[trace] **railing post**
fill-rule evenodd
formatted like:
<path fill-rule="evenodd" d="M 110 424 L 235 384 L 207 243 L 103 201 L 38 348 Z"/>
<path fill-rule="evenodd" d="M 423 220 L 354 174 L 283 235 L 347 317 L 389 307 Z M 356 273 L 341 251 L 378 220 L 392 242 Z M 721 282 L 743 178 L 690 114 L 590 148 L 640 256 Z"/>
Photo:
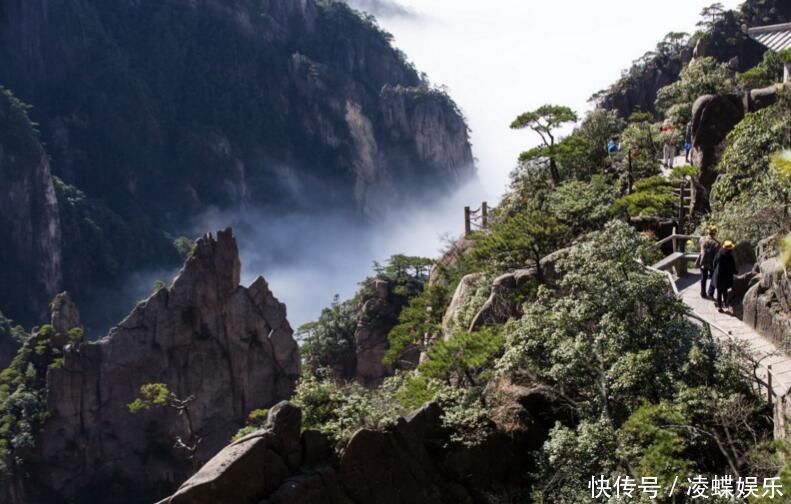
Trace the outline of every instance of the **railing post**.
<path fill-rule="evenodd" d="M 471 214 L 470 207 L 465 205 L 464 209 L 465 231 L 465 237 L 469 236 L 471 233 Z"/>
<path fill-rule="evenodd" d="M 677 228 L 673 226 L 672 235 L 672 241 L 673 253 L 678 252 L 677 241 L 676 235 L 677 233 Z"/>
<path fill-rule="evenodd" d="M 685 199 L 685 180 L 682 179 L 679 188 L 679 206 L 678 221 L 678 225 L 683 233 L 684 228 L 685 212 L 685 205 L 684 207 Z"/>
<path fill-rule="evenodd" d="M 772 372 L 772 366 L 771 364 L 767 366 L 767 378 L 768 392 L 767 397 L 769 405 L 773 405 L 773 395 Z"/>
<path fill-rule="evenodd" d="M 488 227 L 488 206 L 487 202 L 483 201 L 481 207 L 481 224 L 483 229 L 487 229 Z"/>

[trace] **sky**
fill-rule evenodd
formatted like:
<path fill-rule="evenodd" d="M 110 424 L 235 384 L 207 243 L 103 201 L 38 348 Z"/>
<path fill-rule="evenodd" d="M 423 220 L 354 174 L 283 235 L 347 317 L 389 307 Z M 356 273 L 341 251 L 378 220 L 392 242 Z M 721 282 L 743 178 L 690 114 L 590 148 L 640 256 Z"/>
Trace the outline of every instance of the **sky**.
<path fill-rule="evenodd" d="M 466 116 L 472 129 L 472 140 L 482 182 L 482 199 L 497 200 L 504 190 L 519 153 L 539 142 L 526 131 L 511 131 L 507 126 L 520 113 L 547 103 L 568 105 L 581 114 L 590 107 L 587 101 L 592 94 L 614 83 L 621 73 L 671 31 L 693 32 L 701 10 L 714 0 L 663 0 L 659 2 L 642 0 L 492 0 L 485 2 L 478 0 L 348 0 L 357 8 L 380 11 L 379 24 L 395 36 L 395 45 L 404 50 L 420 71 L 426 72 L 433 83 L 446 85 Z M 726 8 L 736 8 L 741 1 L 722 1 Z"/>
<path fill-rule="evenodd" d="M 373 228 L 361 228 L 338 216 L 310 217 L 295 215 L 274 220 L 255 213 L 205 216 L 197 229 L 216 229 L 233 224 L 240 245 L 245 285 L 263 274 L 276 297 L 287 304 L 290 323 L 295 327 L 318 317 L 322 307 L 328 306 L 337 292 L 343 300 L 352 297 L 360 281 L 372 273 L 372 260 L 383 262 L 394 253 L 437 257 L 446 236 L 458 236 L 463 230 L 463 206 L 478 207 L 483 200 L 495 205 L 504 191 L 519 153 L 538 142 L 526 131 L 512 131 L 507 127 L 517 114 L 547 103 L 567 104 L 581 114 L 589 107 L 587 100 L 593 93 L 614 83 L 631 62 L 653 48 L 669 31 L 693 31 L 701 9 L 712 0 L 665 0 L 656 3 L 643 0 L 408 0 L 347 0 L 358 7 L 378 14 L 380 25 L 395 36 L 395 43 L 436 85 L 446 85 L 467 118 L 472 131 L 473 152 L 478 160 L 479 181 L 466 186 L 453 196 L 416 209 L 400 209 Z M 738 2 L 726 0 L 727 7 L 735 7 Z"/>

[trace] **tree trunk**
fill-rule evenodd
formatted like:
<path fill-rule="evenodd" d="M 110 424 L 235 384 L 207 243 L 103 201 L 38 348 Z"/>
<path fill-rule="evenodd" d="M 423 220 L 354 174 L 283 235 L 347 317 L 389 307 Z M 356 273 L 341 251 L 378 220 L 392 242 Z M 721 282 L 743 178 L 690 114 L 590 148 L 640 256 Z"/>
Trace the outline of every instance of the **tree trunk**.
<path fill-rule="evenodd" d="M 560 175 L 554 157 L 550 157 L 550 172 L 554 186 L 558 186 L 560 183 Z"/>
<path fill-rule="evenodd" d="M 627 156 L 628 162 L 627 185 L 627 195 L 632 194 L 634 178 L 633 175 L 633 165 L 632 154 L 631 149 Z"/>

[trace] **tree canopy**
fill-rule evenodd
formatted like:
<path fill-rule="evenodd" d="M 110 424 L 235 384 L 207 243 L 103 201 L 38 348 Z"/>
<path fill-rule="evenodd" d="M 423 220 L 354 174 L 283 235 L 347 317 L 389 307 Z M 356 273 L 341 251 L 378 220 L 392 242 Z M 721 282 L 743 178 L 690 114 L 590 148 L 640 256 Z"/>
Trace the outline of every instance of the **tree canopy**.
<path fill-rule="evenodd" d="M 575 112 L 568 107 L 548 104 L 531 111 L 520 114 L 510 125 L 511 129 L 530 129 L 539 135 L 546 150 L 542 151 L 550 159 L 550 171 L 553 182 L 557 185 L 560 181 L 560 175 L 557 169 L 557 161 L 555 158 L 555 130 L 562 125 L 572 122 L 576 122 L 578 118 Z"/>
<path fill-rule="evenodd" d="M 719 94 L 737 90 L 733 73 L 727 65 L 717 62 L 714 58 L 705 57 L 694 60 L 681 71 L 679 80 L 660 89 L 657 94 L 656 106 L 668 119 L 677 124 L 687 124 L 691 119 L 693 103 L 700 97 L 709 94 Z"/>

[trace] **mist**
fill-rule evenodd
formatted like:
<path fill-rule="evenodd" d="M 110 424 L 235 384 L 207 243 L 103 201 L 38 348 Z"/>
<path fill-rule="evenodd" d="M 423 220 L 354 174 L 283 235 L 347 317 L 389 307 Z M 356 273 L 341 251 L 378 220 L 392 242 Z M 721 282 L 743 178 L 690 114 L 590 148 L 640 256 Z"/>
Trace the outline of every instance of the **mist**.
<path fill-rule="evenodd" d="M 392 0 L 347 0 L 347 3 L 355 9 L 369 13 L 379 18 L 390 17 L 411 17 L 415 14 L 412 10 Z"/>
<path fill-rule="evenodd" d="M 422 204 L 392 209 L 375 222 L 362 223 L 358 216 L 340 213 L 317 215 L 293 214 L 273 217 L 262 210 L 250 208 L 237 213 L 211 211 L 197 219 L 196 229 L 219 229 L 232 225 L 239 246 L 242 263 L 242 284 L 249 285 L 260 275 L 266 279 L 274 295 L 287 305 L 288 319 L 295 328 L 318 317 L 322 308 L 330 304 L 335 293 L 343 299 L 351 298 L 358 288 L 358 283 L 373 274 L 373 261 L 384 263 L 391 255 L 401 253 L 435 258 L 449 236 L 458 237 L 464 230 L 463 206 L 479 206 L 481 201 L 477 199 L 483 192 L 479 182 L 474 179 L 453 194 Z"/>
<path fill-rule="evenodd" d="M 570 106 L 581 115 L 590 108 L 589 96 L 615 82 L 631 62 L 650 50 L 670 31 L 694 31 L 699 11 L 712 0 L 668 0 L 659 3 L 624 0 L 578 1 L 497 0 L 491 3 L 472 0 L 347 0 L 353 7 L 376 15 L 381 26 L 395 36 L 394 43 L 437 85 L 445 85 L 469 122 L 479 178 L 452 194 L 417 207 L 394 209 L 375 223 L 361 224 L 358 218 L 340 213 L 317 215 L 294 214 L 279 216 L 252 208 L 238 213 L 210 211 L 196 219 L 189 228 L 194 236 L 233 225 L 240 249 L 244 285 L 248 285 L 259 275 L 266 277 L 275 296 L 287 304 L 290 323 L 295 327 L 318 317 L 322 308 L 328 305 L 336 293 L 344 300 L 354 295 L 360 281 L 372 274 L 372 261 L 382 262 L 395 253 L 436 257 L 446 236 L 459 236 L 463 230 L 463 206 L 477 207 L 483 200 L 495 205 L 506 188 L 520 152 L 538 144 L 539 139 L 526 131 L 512 131 L 507 127 L 517 114 L 549 102 Z M 162 272 L 138 274 L 134 294 L 150 291 L 152 278 L 162 278 Z M 726 0 L 725 7 L 736 7 L 740 0 Z"/>
<path fill-rule="evenodd" d="M 654 48 L 667 33 L 673 31 L 693 32 L 702 8 L 711 4 L 713 0 L 667 0 L 660 2 L 625 0 L 582 1 L 578 0 L 497 0 L 486 2 L 475 0 L 397 0 L 412 16 L 379 16 L 380 25 L 395 36 L 394 44 L 405 52 L 421 72 L 426 72 L 433 83 L 446 85 L 468 120 L 483 189 L 492 201 L 502 194 L 519 153 L 538 144 L 541 139 L 526 131 L 511 131 L 508 126 L 518 114 L 548 103 L 568 105 L 580 115 L 591 108 L 588 97 L 614 83 L 633 61 Z M 742 0 L 724 0 L 725 8 L 736 8 Z"/>
<path fill-rule="evenodd" d="M 360 281 L 372 274 L 372 261 L 382 262 L 395 253 L 436 257 L 443 246 L 443 237 L 457 237 L 463 232 L 463 206 L 477 207 L 483 200 L 495 205 L 508 185 L 508 178 L 520 153 L 539 141 L 526 132 L 509 130 L 510 121 L 521 112 L 548 103 L 567 104 L 581 114 L 590 108 L 589 96 L 615 82 L 623 71 L 671 31 L 694 31 L 699 11 L 712 0 L 669 0 L 659 3 L 607 0 L 597 2 L 506 0 L 485 3 L 475 0 L 348 0 L 353 7 L 376 15 L 381 26 L 395 36 L 395 43 L 436 85 L 445 85 L 469 122 L 479 178 L 458 190 L 457 194 L 417 207 L 394 209 L 379 221 L 365 226 L 349 215 L 288 215 L 275 218 L 252 209 L 236 215 L 209 213 L 200 224 L 205 231 L 233 224 L 242 256 L 244 284 L 248 284 L 259 275 L 266 277 L 275 296 L 287 304 L 290 323 L 295 327 L 316 318 L 337 293 L 345 300 L 354 294 Z M 739 0 L 724 1 L 726 7 L 737 7 Z"/>

